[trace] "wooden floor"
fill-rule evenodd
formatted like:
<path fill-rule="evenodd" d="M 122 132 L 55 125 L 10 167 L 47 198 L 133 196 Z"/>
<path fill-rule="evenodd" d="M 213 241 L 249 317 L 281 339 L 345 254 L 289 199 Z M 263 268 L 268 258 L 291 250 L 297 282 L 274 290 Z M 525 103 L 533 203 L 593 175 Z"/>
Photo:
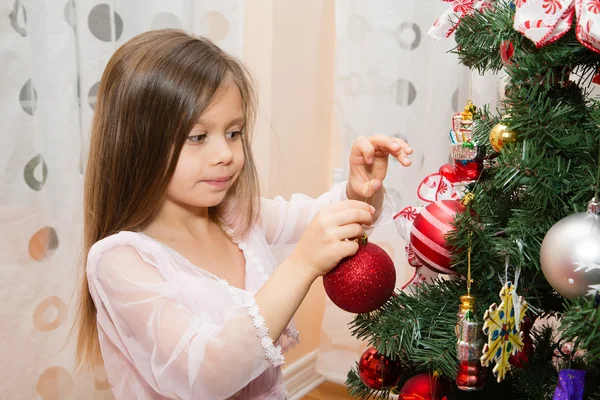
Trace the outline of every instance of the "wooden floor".
<path fill-rule="evenodd" d="M 335 384 L 330 382 L 325 382 L 301 399 L 304 400 L 344 400 L 355 399 L 348 395 L 345 387 L 340 385 Z"/>

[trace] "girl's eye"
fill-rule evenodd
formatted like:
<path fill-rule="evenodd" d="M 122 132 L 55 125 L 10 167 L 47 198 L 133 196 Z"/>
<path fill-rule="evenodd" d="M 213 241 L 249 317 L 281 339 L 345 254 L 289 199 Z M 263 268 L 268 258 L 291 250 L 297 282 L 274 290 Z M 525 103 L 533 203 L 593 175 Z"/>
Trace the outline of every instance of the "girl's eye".
<path fill-rule="evenodd" d="M 205 134 L 201 134 L 199 135 L 192 135 L 188 136 L 188 140 L 193 143 L 202 143 L 205 139 L 207 135 Z"/>
<path fill-rule="evenodd" d="M 240 131 L 233 131 L 235 132 L 230 132 L 226 134 L 227 138 L 233 140 L 234 140 L 241 136 L 242 132 Z"/>

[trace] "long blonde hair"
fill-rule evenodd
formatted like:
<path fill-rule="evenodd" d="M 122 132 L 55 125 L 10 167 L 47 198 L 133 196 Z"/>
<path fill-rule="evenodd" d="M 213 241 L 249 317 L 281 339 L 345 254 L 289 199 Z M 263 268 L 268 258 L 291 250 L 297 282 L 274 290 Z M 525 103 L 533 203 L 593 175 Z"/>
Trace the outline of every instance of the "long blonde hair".
<path fill-rule="evenodd" d="M 245 159 L 245 163 L 239 178 L 228 193 L 223 205 L 235 198 L 235 207 L 230 207 L 228 219 L 237 221 L 238 235 L 247 234 L 257 217 L 256 200 L 259 194 L 255 165 L 252 156 L 250 139 L 256 111 L 256 99 L 251 76 L 243 64 L 206 39 L 193 37 L 179 30 L 160 30 L 143 33 L 131 39 L 120 47 L 110 59 L 101 79 L 92 127 L 89 157 L 86 170 L 84 192 L 84 257 L 80 280 L 78 308 L 74 327 L 77 337 L 77 367 L 101 365 L 102 360 L 99 346 L 95 306 L 89 292 L 86 268 L 88 251 L 95 242 L 121 231 L 139 231 L 149 224 L 159 210 L 161 198 L 174 172 L 181 149 L 189 133 L 224 81 L 229 78 L 236 84 L 241 94 L 246 125 L 242 137 Z M 223 209 L 219 206 L 208 211 L 215 221 L 219 221 L 219 213 Z"/>

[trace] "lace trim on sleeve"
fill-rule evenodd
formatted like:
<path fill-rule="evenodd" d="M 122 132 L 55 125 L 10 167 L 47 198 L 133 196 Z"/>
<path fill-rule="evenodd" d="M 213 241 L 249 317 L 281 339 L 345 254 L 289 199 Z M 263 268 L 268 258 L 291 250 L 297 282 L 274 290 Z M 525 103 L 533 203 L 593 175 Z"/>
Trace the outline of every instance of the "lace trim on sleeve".
<path fill-rule="evenodd" d="M 234 300 L 237 304 L 245 306 L 254 326 L 256 330 L 265 354 L 265 357 L 274 368 L 284 364 L 285 360 L 283 356 L 281 346 L 275 346 L 273 340 L 269 337 L 268 330 L 263 316 L 261 315 L 259 307 L 254 298 L 250 293 L 238 290 L 238 289 L 232 286 L 225 280 L 221 279 L 221 283 L 225 285 Z M 246 295 L 244 300 L 242 294 Z"/>
<path fill-rule="evenodd" d="M 244 242 L 238 242 L 237 244 L 244 254 L 247 259 L 247 261 L 254 265 L 258 271 L 261 278 L 265 283 L 269 279 L 269 275 L 267 274 L 265 269 L 260 260 L 257 256 L 252 250 L 248 248 L 247 244 Z"/>
<path fill-rule="evenodd" d="M 292 339 L 296 342 L 299 342 L 299 331 L 288 326 L 285 329 L 283 332 L 287 337 Z"/>

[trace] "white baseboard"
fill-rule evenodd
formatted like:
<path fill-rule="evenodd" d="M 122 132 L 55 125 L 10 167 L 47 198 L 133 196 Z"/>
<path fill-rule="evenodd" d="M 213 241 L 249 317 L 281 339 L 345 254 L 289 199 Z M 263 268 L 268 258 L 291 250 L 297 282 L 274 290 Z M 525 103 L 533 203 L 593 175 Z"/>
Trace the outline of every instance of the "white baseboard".
<path fill-rule="evenodd" d="M 321 375 L 326 381 L 334 383 L 339 385 L 344 386 L 347 379 L 347 376 L 338 374 L 328 371 L 323 371 L 322 370 Z"/>
<path fill-rule="evenodd" d="M 288 400 L 298 400 L 323 383 L 326 380 L 316 372 L 316 365 L 318 350 L 315 350 L 283 369 L 283 377 L 288 393 Z"/>

